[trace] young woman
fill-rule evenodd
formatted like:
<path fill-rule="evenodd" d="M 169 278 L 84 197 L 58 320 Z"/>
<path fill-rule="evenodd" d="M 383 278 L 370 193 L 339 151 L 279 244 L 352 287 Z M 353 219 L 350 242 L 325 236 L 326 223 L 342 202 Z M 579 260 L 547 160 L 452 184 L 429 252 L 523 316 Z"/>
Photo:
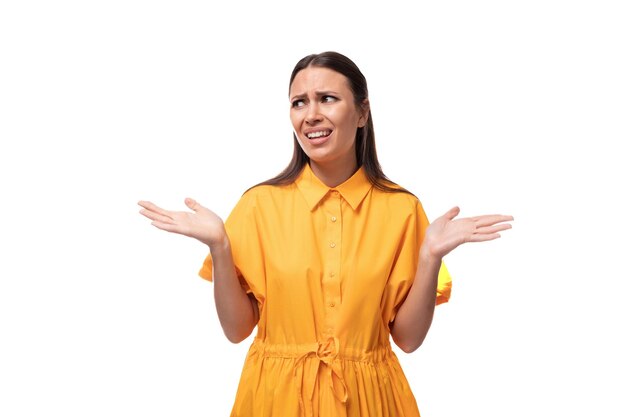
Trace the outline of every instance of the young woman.
<path fill-rule="evenodd" d="M 435 305 L 448 300 L 452 283 L 441 258 L 463 243 L 486 241 L 500 237 L 499 232 L 510 228 L 511 216 L 491 215 L 456 219 L 460 209 L 456 206 L 429 225 L 419 198 L 385 178 L 377 159 L 366 81 L 357 66 L 348 58 L 332 51 L 303 58 L 292 71 L 289 94 L 294 135 L 294 153 L 291 163 L 281 174 L 246 191 L 224 224 L 216 214 L 189 198 L 184 201 L 193 212 L 172 212 L 143 200 L 141 213 L 160 229 L 193 237 L 209 246 L 210 252 L 199 274 L 213 283 L 218 316 L 227 338 L 236 344 L 248 337 L 257 324 L 258 330 L 247 355 L 231 416 L 351 416 L 419 416 L 416 402 L 390 343 L 390 336 L 405 353 L 418 349 L 430 327 Z"/>

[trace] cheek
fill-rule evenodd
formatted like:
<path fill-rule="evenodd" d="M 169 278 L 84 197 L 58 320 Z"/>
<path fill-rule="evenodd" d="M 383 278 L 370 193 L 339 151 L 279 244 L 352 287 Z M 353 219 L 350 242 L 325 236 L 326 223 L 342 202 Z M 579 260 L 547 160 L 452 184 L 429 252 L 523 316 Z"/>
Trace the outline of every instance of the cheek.
<path fill-rule="evenodd" d="M 330 119 L 334 122 L 336 126 L 340 126 L 343 128 L 352 129 L 358 122 L 358 116 L 353 112 L 348 109 L 342 108 L 338 108 L 332 110 L 328 115 L 329 119 Z"/>
<path fill-rule="evenodd" d="M 345 121 L 344 110 L 336 107 L 334 108 L 328 109 L 325 114 L 326 117 L 330 120 L 336 125 L 340 125 L 344 124 Z"/>
<path fill-rule="evenodd" d="M 356 131 L 358 120 L 355 116 L 353 112 L 341 111 L 343 112 L 334 112 L 336 113 L 331 120 L 334 122 L 335 126 L 341 130 L 341 136 L 349 139 L 353 138 L 356 133 Z"/>
<path fill-rule="evenodd" d="M 297 130 L 297 127 L 300 125 L 299 120 L 299 119 L 296 114 L 295 116 L 292 112 L 290 115 L 290 120 L 293 127 Z"/>

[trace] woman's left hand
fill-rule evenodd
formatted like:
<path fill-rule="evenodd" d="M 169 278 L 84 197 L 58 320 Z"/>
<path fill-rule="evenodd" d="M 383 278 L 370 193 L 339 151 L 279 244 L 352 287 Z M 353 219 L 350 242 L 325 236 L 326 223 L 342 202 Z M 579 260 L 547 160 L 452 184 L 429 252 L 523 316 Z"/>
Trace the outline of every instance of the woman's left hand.
<path fill-rule="evenodd" d="M 509 222 L 513 220 L 513 217 L 508 215 L 485 215 L 466 218 L 453 219 L 460 213 L 460 207 L 452 207 L 447 213 L 433 221 L 427 229 L 422 249 L 426 251 L 437 259 L 441 259 L 450 252 L 462 244 L 468 242 L 482 242 L 496 239 L 500 237 L 499 232 L 512 228 L 511 224 L 502 222 Z"/>

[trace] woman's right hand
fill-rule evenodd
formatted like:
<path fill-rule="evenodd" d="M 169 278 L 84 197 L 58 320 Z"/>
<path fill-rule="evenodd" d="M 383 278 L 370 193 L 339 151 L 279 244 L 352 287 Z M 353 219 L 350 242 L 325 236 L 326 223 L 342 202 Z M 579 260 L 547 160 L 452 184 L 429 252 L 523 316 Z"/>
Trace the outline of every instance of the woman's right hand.
<path fill-rule="evenodd" d="M 223 244 L 227 237 L 224 225 L 222 219 L 209 209 L 201 205 L 191 198 L 185 198 L 185 204 L 194 212 L 170 211 L 163 209 L 148 201 L 139 201 L 138 203 L 143 209 L 139 212 L 152 221 L 152 225 L 162 230 L 187 236 L 194 238 L 206 244 L 210 247 L 217 245 Z"/>

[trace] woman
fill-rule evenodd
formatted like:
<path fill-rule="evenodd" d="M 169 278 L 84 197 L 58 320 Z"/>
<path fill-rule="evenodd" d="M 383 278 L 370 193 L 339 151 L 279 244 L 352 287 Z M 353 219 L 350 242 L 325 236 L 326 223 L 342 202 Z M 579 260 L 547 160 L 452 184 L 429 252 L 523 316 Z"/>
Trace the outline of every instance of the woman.
<path fill-rule="evenodd" d="M 511 216 L 493 215 L 456 219 L 460 209 L 456 206 L 429 225 L 420 201 L 412 194 L 387 179 L 378 164 L 365 77 L 350 59 L 333 51 L 304 57 L 292 71 L 289 93 L 294 134 L 294 153 L 291 163 L 281 174 L 246 191 L 224 224 L 217 215 L 190 198 L 184 201 L 193 212 L 172 212 L 143 201 L 141 212 L 158 228 L 196 238 L 211 248 L 199 275 L 214 282 L 214 296 L 219 319 L 227 338 L 235 344 L 247 338 L 258 323 L 257 333 L 246 358 L 231 416 L 419 416 L 417 405 L 389 341 L 389 335 L 405 353 L 418 349 L 430 327 L 435 305 L 448 300 L 451 282 L 441 258 L 462 243 L 496 239 L 500 231 L 510 228 Z"/>

